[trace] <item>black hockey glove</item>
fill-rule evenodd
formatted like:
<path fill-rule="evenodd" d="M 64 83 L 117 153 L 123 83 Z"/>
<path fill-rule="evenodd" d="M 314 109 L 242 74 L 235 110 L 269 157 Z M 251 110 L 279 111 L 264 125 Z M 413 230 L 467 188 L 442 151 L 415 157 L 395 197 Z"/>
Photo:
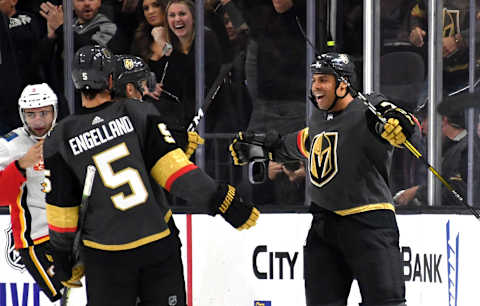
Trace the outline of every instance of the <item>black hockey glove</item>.
<path fill-rule="evenodd" d="M 54 268 L 55 278 L 61 282 L 65 287 L 74 288 L 82 287 L 82 283 L 80 281 L 84 274 L 84 268 L 83 264 L 75 264 L 73 254 L 69 252 L 64 252 L 55 250 L 52 253 L 54 264 Z"/>
<path fill-rule="evenodd" d="M 261 133 L 256 133 L 248 131 L 244 132 L 239 132 L 235 137 L 229 147 L 234 165 L 244 165 L 251 161 L 272 159 L 271 151 L 280 144 L 281 138 L 277 131 L 272 130 L 265 134 Z"/>
<path fill-rule="evenodd" d="M 392 103 L 388 101 L 383 101 L 377 105 L 376 104 L 377 111 L 380 112 L 381 116 L 385 118 L 387 122 L 384 124 L 376 118 L 376 116 L 369 111 L 367 111 L 367 117 L 370 122 L 370 124 L 375 132 L 384 139 L 388 141 L 393 146 L 399 148 L 403 148 L 403 144 L 414 134 L 416 124 L 413 115 L 402 109 L 396 106 Z"/>
<path fill-rule="evenodd" d="M 213 200 L 213 206 L 214 214 L 219 213 L 223 216 L 223 218 L 235 228 L 239 230 L 247 229 L 255 225 L 260 213 L 253 205 L 252 203 L 246 201 L 237 194 L 236 190 L 233 186 L 226 184 L 220 184 Z"/>

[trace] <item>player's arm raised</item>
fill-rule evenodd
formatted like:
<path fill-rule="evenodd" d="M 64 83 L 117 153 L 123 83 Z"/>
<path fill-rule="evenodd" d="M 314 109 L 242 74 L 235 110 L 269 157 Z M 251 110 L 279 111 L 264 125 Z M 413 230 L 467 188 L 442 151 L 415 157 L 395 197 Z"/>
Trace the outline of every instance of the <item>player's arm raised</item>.
<path fill-rule="evenodd" d="M 386 122 L 382 122 L 369 111 L 366 114 L 370 129 L 380 136 L 383 139 L 389 142 L 393 147 L 402 148 L 405 141 L 410 139 L 414 133 L 418 123 L 413 115 L 401 108 L 397 106 L 380 94 L 376 94 L 374 95 L 369 95 L 367 99 L 371 99 L 377 110 Z"/>

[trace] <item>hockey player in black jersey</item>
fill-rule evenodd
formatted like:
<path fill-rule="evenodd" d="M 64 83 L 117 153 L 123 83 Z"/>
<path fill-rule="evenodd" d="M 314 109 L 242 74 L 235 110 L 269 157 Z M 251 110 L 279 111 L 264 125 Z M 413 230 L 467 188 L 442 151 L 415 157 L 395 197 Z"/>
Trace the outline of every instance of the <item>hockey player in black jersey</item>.
<path fill-rule="evenodd" d="M 113 93 L 116 100 L 120 99 L 129 98 L 151 103 L 155 106 L 162 116 L 167 117 L 175 125 L 176 129 L 171 131 L 178 144 L 183 148 L 188 158 L 192 156 L 198 146 L 204 143 L 204 139 L 195 131 L 187 131 L 187 127 L 181 125 L 182 114 L 179 110 L 181 106 L 177 101 L 164 97 L 166 96 L 155 97 L 152 93 L 153 89 L 156 85 L 156 79 L 155 74 L 151 71 L 146 63 L 139 57 L 128 55 L 115 55 L 114 60 L 115 65 L 113 75 Z"/>
<path fill-rule="evenodd" d="M 388 182 L 393 146 L 400 147 L 413 132 L 415 126 L 411 115 L 393 105 L 380 95 L 368 95 L 387 122 L 383 124 L 368 110 L 359 99 L 353 97 L 345 80 L 352 81 L 355 72 L 353 63 L 347 54 L 331 53 L 322 54 L 311 66 L 312 75 L 311 98 L 314 106 L 308 127 L 296 133 L 281 137 L 272 132 L 262 135 L 251 132 L 241 133 L 235 138 L 230 148 L 235 164 L 243 164 L 257 157 L 265 156 L 274 160 L 285 161 L 296 159 L 308 159 L 312 221 L 304 249 L 304 269 L 307 306 L 346 306 L 352 280 L 357 279 L 362 298 L 362 306 L 405 306 L 405 288 L 399 248 L 399 237 L 394 208 Z"/>
<path fill-rule="evenodd" d="M 166 204 L 164 189 L 176 196 L 182 197 L 205 208 L 213 215 L 219 213 L 236 229 L 246 229 L 256 224 L 259 212 L 252 204 L 244 201 L 230 185 L 216 183 L 186 157 L 169 131 L 169 123 L 149 103 L 139 107 L 138 101 L 124 100 L 111 103 L 112 73 L 112 55 L 109 50 L 99 46 L 87 46 L 78 50 L 75 55 L 72 72 L 75 87 L 81 92 L 83 112 L 66 118 L 57 125 L 44 144 L 45 182 L 49 191 L 46 196 L 47 208 L 47 218 L 57 274 L 60 279 L 69 279 L 73 263 L 71 251 L 79 217 L 79 207 L 86 168 L 91 164 L 97 169 L 83 227 L 81 257 L 85 265 L 88 306 L 134 306 L 138 296 L 142 305 L 186 305 L 185 289 L 178 233 L 172 231 L 168 224 L 173 214 Z"/>

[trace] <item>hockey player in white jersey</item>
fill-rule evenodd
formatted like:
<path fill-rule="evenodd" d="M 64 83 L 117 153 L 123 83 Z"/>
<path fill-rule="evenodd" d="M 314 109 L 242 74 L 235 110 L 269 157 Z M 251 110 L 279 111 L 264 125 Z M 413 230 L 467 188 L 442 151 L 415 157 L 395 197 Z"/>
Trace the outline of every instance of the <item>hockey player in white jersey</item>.
<path fill-rule="evenodd" d="M 42 150 L 43 140 L 53 127 L 57 117 L 57 96 L 46 83 L 26 86 L 22 93 L 18 102 L 20 117 L 24 126 L 15 129 L 0 138 L 0 184 L 2 188 L 0 192 L 0 203 L 8 203 L 10 211 L 15 247 L 19 252 L 28 271 L 51 301 L 56 301 L 62 297 L 61 291 L 64 285 L 54 277 L 53 259 L 50 253 L 50 249 L 45 202 L 45 189 L 49 188 L 44 182 L 44 172 Z M 76 279 L 67 282 L 68 287 L 82 286 L 79 281 L 80 275 L 75 275 Z"/>

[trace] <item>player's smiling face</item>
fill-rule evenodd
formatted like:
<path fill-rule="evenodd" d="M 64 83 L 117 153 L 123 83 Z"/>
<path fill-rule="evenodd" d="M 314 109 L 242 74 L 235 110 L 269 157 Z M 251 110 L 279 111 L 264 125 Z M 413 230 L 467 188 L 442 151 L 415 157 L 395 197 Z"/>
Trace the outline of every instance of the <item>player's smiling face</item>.
<path fill-rule="evenodd" d="M 174 3 L 169 6 L 168 10 L 167 15 L 168 24 L 170 28 L 179 39 L 192 37 L 193 33 L 193 25 L 194 27 L 193 17 L 192 13 L 187 5 L 183 3 Z"/>
<path fill-rule="evenodd" d="M 328 110 L 334 101 L 335 97 L 336 84 L 336 80 L 334 76 L 330 74 L 314 74 L 312 80 L 312 84 L 311 89 L 316 102 L 319 108 L 323 110 Z"/>

